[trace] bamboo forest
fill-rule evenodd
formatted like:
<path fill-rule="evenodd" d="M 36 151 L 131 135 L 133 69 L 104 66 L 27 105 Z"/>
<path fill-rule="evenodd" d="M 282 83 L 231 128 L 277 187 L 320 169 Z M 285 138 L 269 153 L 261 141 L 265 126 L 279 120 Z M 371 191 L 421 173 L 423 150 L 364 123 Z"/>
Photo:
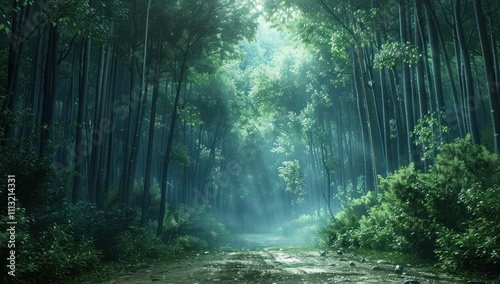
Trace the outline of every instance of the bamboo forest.
<path fill-rule="evenodd" d="M 2 283 L 469 283 L 500 283 L 500 24 L 500 0 L 6 0 L 0 2 L 0 242 Z"/>

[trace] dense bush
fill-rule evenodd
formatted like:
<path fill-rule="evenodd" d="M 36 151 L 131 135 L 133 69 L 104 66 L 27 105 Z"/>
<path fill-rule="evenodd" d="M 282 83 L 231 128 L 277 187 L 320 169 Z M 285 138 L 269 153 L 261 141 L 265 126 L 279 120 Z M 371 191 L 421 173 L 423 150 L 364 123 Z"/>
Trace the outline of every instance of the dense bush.
<path fill-rule="evenodd" d="M 217 222 L 210 208 L 206 206 L 200 206 L 198 207 L 188 209 L 183 207 L 176 208 L 170 211 L 166 219 L 165 230 L 163 236 L 164 242 L 177 244 L 185 249 L 190 250 L 200 249 L 217 245 L 226 238 L 229 237 L 229 233 L 222 223 Z"/>
<path fill-rule="evenodd" d="M 136 262 L 143 261 L 147 259 L 152 260 L 163 259 L 167 257 L 170 252 L 166 244 L 161 241 L 158 237 L 150 231 L 147 231 L 138 227 L 134 227 L 117 235 L 115 239 L 116 258 L 121 261 L 128 262 Z"/>
<path fill-rule="evenodd" d="M 93 204 L 81 202 L 74 205 L 67 206 L 65 211 L 61 210 L 57 211 L 63 216 L 60 222 L 67 222 L 73 225 L 75 235 L 80 237 L 93 239 L 94 247 L 101 251 L 105 260 L 117 260 L 123 247 L 118 246 L 117 239 L 119 236 L 128 232 L 135 232 L 139 223 L 139 215 L 135 210 L 128 208 L 114 207 L 104 210 L 96 208 Z"/>
<path fill-rule="evenodd" d="M 484 146 L 474 145 L 466 138 L 442 146 L 435 162 L 426 173 L 417 170 L 411 165 L 400 169 L 379 182 L 381 194 L 376 198 L 370 194 L 353 201 L 340 212 L 325 230 L 326 234 L 325 238 L 331 245 L 411 253 L 419 256 L 439 259 L 445 268 L 491 271 L 500 271 L 500 206 L 500 161 L 497 155 L 491 154 Z"/>
<path fill-rule="evenodd" d="M 77 240 L 72 230 L 71 226 L 65 225 L 66 226 L 53 225 L 28 241 L 22 249 L 19 261 L 21 265 L 29 267 L 22 277 L 32 283 L 45 283 L 52 280 L 71 279 L 71 277 L 90 270 L 98 265 L 100 260 L 100 252 L 94 248 L 91 240 L 85 239 Z"/>
<path fill-rule="evenodd" d="M 321 234 L 323 235 L 324 243 L 330 246 L 335 245 L 333 246 L 344 247 L 357 246 L 360 240 L 358 235 L 353 232 L 359 230 L 360 224 L 359 220 L 368 214 L 368 210 L 374 206 L 377 202 L 376 196 L 369 192 L 366 195 L 358 199 L 353 199 L 348 206 L 345 203 L 344 209 L 335 216 L 330 224 L 323 229 Z"/>
<path fill-rule="evenodd" d="M 0 188 L 7 189 L 7 182 L 6 175 L 15 175 L 16 199 L 20 200 L 28 215 L 44 213 L 52 211 L 52 207 L 64 198 L 65 194 L 63 189 L 49 185 L 56 176 L 54 171 L 47 160 L 38 158 L 33 148 L 21 144 L 20 145 L 0 147 L 0 172 L 3 176 L 0 180 Z M 5 206 L 0 206 L 0 213 L 4 216 L 7 209 Z M 2 194 L 2 200 L 7 200 L 6 194 L 5 190 Z"/>
<path fill-rule="evenodd" d="M 228 234 L 222 224 L 216 222 L 209 209 L 202 207 L 191 210 L 176 210 L 171 212 L 166 219 L 166 228 L 163 240 L 154 234 L 155 230 L 149 226 L 145 228 L 139 228 L 139 210 L 113 205 L 104 209 L 93 204 L 82 202 L 71 205 L 65 198 L 65 192 L 55 185 L 58 181 L 53 182 L 55 175 L 53 168 L 47 161 L 37 158 L 35 153 L 29 148 L 12 150 L 5 147 L 0 149 L 0 173 L 16 174 L 16 249 L 16 262 L 15 279 L 8 275 L 6 270 L 5 257 L 2 263 L 0 282 L 5 283 L 21 282 L 42 283 L 65 281 L 85 272 L 91 271 L 106 261 L 134 262 L 155 259 L 162 259 L 173 254 L 200 249 L 205 249 L 215 244 Z M 9 233 L 5 230 L 0 232 L 1 256 L 8 256 L 10 248 L 6 246 L 9 239 Z M 7 179 L 3 177 L 0 181 L 0 196 L 7 201 Z M 0 210 L 0 224 L 5 228 L 8 216 L 5 205 Z M 22 151 L 22 159 L 12 153 Z"/>

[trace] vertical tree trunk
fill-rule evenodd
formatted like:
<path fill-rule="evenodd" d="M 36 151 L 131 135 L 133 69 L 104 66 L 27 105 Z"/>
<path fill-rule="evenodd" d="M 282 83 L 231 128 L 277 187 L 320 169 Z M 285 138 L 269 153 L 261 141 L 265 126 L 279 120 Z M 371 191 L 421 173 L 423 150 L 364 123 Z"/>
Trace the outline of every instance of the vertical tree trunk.
<path fill-rule="evenodd" d="M 415 66 L 416 70 L 417 89 L 419 100 L 419 106 L 420 118 L 428 113 L 428 104 L 426 91 L 425 86 L 425 81 L 424 68 L 425 70 L 424 62 L 424 58 L 420 55 Z M 420 1 L 415 1 L 415 6 L 416 10 L 415 17 L 415 44 L 419 53 L 423 51 L 424 47 L 423 40 L 424 37 L 422 19 L 422 9 Z"/>
<path fill-rule="evenodd" d="M 179 102 L 183 83 L 187 66 L 186 65 L 187 54 L 190 49 L 186 48 L 183 59 L 182 64 L 180 65 L 176 88 L 173 108 L 171 114 L 170 128 L 169 128 L 167 144 L 165 152 L 161 182 L 160 208 L 159 212 L 157 232 L 157 236 L 161 236 L 163 231 L 163 224 L 165 216 L 166 202 L 166 197 L 168 174 L 170 158 L 170 155 L 172 147 L 175 129 L 176 121 L 179 115 Z"/>
<path fill-rule="evenodd" d="M 467 106 L 469 126 L 468 132 L 471 133 L 472 138 L 472 142 L 476 144 L 480 142 L 478 127 L 476 116 L 477 103 L 474 94 L 474 90 L 472 72 L 470 61 L 469 53 L 467 49 L 467 45 L 462 25 L 462 21 L 460 15 L 461 11 L 460 4 L 461 0 L 454 0 L 454 21 L 459 47 L 461 58 L 461 62 L 463 63 L 465 91 L 465 97 L 467 102 Z M 457 122 L 459 122 L 457 118 Z"/>
<path fill-rule="evenodd" d="M 483 55 L 484 65 L 487 83 L 487 89 L 489 93 L 493 131 L 494 137 L 494 150 L 498 155 L 500 152 L 500 99 L 497 90 L 498 83 L 495 76 L 493 59 L 491 46 L 489 44 L 487 34 L 486 25 L 481 0 L 474 0 L 474 8 L 477 25 L 481 47 Z"/>
<path fill-rule="evenodd" d="M 444 103 L 444 99 L 442 87 L 441 65 L 440 58 L 439 49 L 439 45 L 436 33 L 436 24 L 432 15 L 432 9 L 431 4 L 429 0 L 425 0 L 425 15 L 427 23 L 428 35 L 431 54 L 432 66 L 432 80 L 434 88 L 434 95 L 436 103 L 437 111 L 443 111 L 445 106 Z M 443 141 L 444 139 L 443 134 L 440 127 L 439 131 L 440 135 L 440 140 Z M 441 125 L 440 116 L 438 116 L 439 121 Z"/>
<path fill-rule="evenodd" d="M 42 120 L 41 122 L 42 126 L 40 137 L 40 144 L 39 155 L 40 157 L 51 156 L 52 150 L 49 149 L 51 137 L 51 129 L 54 117 L 56 100 L 57 63 L 58 31 L 58 26 L 50 26 L 49 33 L 45 66 L 43 93 L 44 93 L 43 99 Z"/>
<path fill-rule="evenodd" d="M 3 102 L 1 111 L 2 113 L 8 111 L 12 114 L 15 110 L 15 106 L 16 96 L 19 78 L 20 59 L 22 54 L 25 43 L 27 39 L 26 34 L 26 29 L 30 21 L 30 17 L 32 8 L 32 4 L 24 5 L 19 1 L 12 1 L 13 3 L 12 7 L 11 30 L 9 44 L 7 74 L 7 82 L 6 97 Z M 3 129 L 5 137 L 12 139 L 14 127 L 8 122 Z M 57 37 L 56 39 L 56 47 L 57 45 Z"/>
<path fill-rule="evenodd" d="M 87 105 L 87 97 L 89 76 L 90 58 L 90 52 L 91 40 L 89 37 L 84 39 L 82 48 L 82 52 L 80 74 L 80 78 L 78 94 L 78 111 L 76 123 L 76 132 L 75 155 L 75 176 L 73 180 L 73 188 L 72 199 L 73 203 L 80 201 L 80 199 L 83 177 L 83 160 L 85 156 L 87 156 L 88 147 L 87 142 L 83 134 L 84 128 L 85 113 Z"/>
<path fill-rule="evenodd" d="M 91 150 L 91 160 L 89 184 L 89 202 L 93 203 L 97 202 L 97 183 L 100 164 L 100 155 L 102 140 L 102 134 L 101 124 L 103 112 L 103 95 L 102 91 L 106 57 L 104 44 L 102 43 L 100 47 L 99 66 L 96 87 L 96 93 L 94 109 L 94 116 L 91 134 L 90 138 L 92 143 Z"/>
<path fill-rule="evenodd" d="M 109 103 L 110 111 L 110 115 L 109 122 L 112 128 L 108 136 L 107 141 L 108 147 L 107 145 L 106 170 L 107 172 L 105 176 L 104 184 L 105 194 L 107 194 L 111 184 L 116 181 L 114 179 L 117 166 L 113 159 L 114 156 L 113 153 L 116 153 L 118 147 L 114 144 L 116 140 L 114 133 L 117 121 L 116 116 L 116 103 L 118 95 L 117 94 L 117 90 L 118 64 L 118 60 L 116 52 L 116 46 L 115 44 L 113 55 L 114 55 L 113 64 L 113 70 L 110 76 L 109 99 Z"/>
<path fill-rule="evenodd" d="M 415 65 L 416 81 L 417 90 L 419 103 L 419 115 L 416 117 L 420 118 L 428 113 L 428 104 L 426 90 L 425 86 L 424 61 L 423 57 L 419 56 L 417 60 L 417 64 Z M 424 37 L 424 30 L 422 22 L 422 9 L 420 1 L 415 1 L 415 13 L 414 17 L 415 29 L 415 43 L 417 50 L 419 54 L 423 51 L 424 47 L 423 41 Z M 426 143 L 422 144 L 420 149 L 423 154 L 426 148 Z M 428 169 L 426 163 L 424 160 L 423 165 L 424 170 Z"/>
<path fill-rule="evenodd" d="M 149 20 L 151 0 L 149 0 L 147 5 L 146 16 L 145 29 L 142 64 L 142 70 L 141 81 L 139 89 L 140 94 L 136 112 L 137 115 L 134 120 L 131 115 L 131 125 L 135 123 L 135 127 L 129 127 L 129 131 L 133 130 L 130 142 L 131 144 L 127 163 L 128 163 L 126 172 L 124 172 L 125 176 L 125 183 L 123 184 L 124 190 L 124 202 L 126 205 L 130 205 L 130 196 L 133 188 L 135 172 L 136 168 L 140 135 L 142 126 L 144 106 L 146 102 L 145 90 L 147 89 L 146 75 L 147 47 L 148 49 Z"/>
<path fill-rule="evenodd" d="M 147 149 L 145 170 L 144 181 L 144 187 L 142 199 L 141 214 L 141 227 L 145 226 L 147 218 L 147 213 L 149 206 L 149 191 L 151 183 L 151 169 L 152 165 L 153 145 L 155 133 L 156 112 L 157 104 L 159 93 L 159 83 L 161 70 L 160 69 L 161 65 L 162 53 L 162 38 L 161 31 L 158 37 L 156 63 L 155 70 L 155 74 L 153 86 L 153 95 L 151 103 L 151 108 L 149 128 L 149 132 Z"/>
<path fill-rule="evenodd" d="M 357 63 L 356 57 L 357 55 L 353 54 L 353 75 L 352 80 L 354 84 L 353 86 L 354 90 L 353 90 L 356 95 L 356 99 L 360 130 L 363 155 L 362 153 L 363 159 L 364 175 L 366 182 L 367 189 L 373 187 L 370 168 L 371 160 L 370 162 L 369 148 L 368 127 L 366 124 L 367 119 L 366 114 L 366 104 L 364 100 L 364 97 L 361 93 L 361 88 L 358 84 L 363 84 L 358 82 L 359 75 L 359 67 Z"/>
<path fill-rule="evenodd" d="M 96 203 L 98 206 L 102 206 L 106 189 L 105 190 L 104 183 L 108 170 L 106 166 L 108 157 L 107 153 L 111 151 L 111 149 L 107 149 L 109 138 L 113 129 L 109 119 L 111 110 L 110 111 L 111 95 L 109 91 L 109 83 L 111 75 L 110 71 L 110 67 L 113 49 L 109 43 L 107 43 L 103 73 L 102 90 L 101 102 L 100 106 L 99 132 L 101 137 L 101 141 L 98 145 L 98 154 L 97 158 L 98 166 L 96 189 Z M 113 23 L 111 23 L 111 34 L 113 30 Z"/>
<path fill-rule="evenodd" d="M 458 118 L 461 112 L 460 102 L 457 90 L 455 83 L 454 77 L 451 66 L 451 61 L 448 55 L 445 42 L 440 27 L 437 23 L 438 23 L 435 13 L 431 9 L 430 14 L 435 24 L 435 29 L 437 37 L 439 41 L 440 46 L 443 52 L 442 52 L 449 82 L 455 113 Z M 457 127 L 460 135 L 463 136 L 464 129 L 463 131 L 464 126 L 459 119 L 457 119 L 456 127 Z"/>
<path fill-rule="evenodd" d="M 413 100 L 412 95 L 411 87 L 410 72 L 408 64 L 403 62 L 402 64 L 403 78 L 403 87 L 404 101 L 406 117 L 405 121 L 406 123 L 406 133 L 407 139 L 406 139 L 408 151 L 408 163 L 414 162 L 417 156 L 416 149 L 413 136 L 410 135 L 414 128 Z M 408 41 L 407 30 L 406 9 L 406 5 L 405 0 L 398 0 L 399 16 L 399 28 L 400 40 L 401 44 L 406 45 Z"/>

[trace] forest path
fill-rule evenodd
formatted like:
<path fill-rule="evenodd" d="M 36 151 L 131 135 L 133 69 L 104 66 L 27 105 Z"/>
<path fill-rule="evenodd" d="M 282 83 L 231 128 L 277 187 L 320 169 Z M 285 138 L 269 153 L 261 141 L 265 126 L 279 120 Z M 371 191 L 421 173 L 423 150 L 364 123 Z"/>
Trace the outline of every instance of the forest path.
<path fill-rule="evenodd" d="M 464 283 L 459 279 L 444 275 L 438 275 L 427 272 L 422 268 L 404 265 L 401 275 L 395 272 L 396 263 L 366 259 L 349 253 L 339 255 L 332 251 L 323 255 L 316 249 L 301 247 L 288 247 L 293 242 L 281 236 L 256 234 L 254 235 L 242 235 L 234 247 L 224 247 L 217 251 L 193 254 L 183 258 L 150 266 L 124 271 L 112 280 L 105 283 L 218 283 L 337 283 Z M 285 248 L 279 248 L 283 243 Z"/>

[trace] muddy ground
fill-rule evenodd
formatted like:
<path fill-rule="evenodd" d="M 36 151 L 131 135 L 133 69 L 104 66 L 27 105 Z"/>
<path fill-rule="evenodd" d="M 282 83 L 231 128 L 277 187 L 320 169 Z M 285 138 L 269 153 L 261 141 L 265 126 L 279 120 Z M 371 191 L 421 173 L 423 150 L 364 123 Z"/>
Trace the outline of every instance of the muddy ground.
<path fill-rule="evenodd" d="M 334 252 L 323 253 L 317 249 L 305 247 L 301 244 L 295 244 L 275 235 L 242 235 L 238 242 L 215 251 L 195 253 L 174 261 L 154 264 L 143 264 L 125 268 L 111 280 L 104 283 L 221 283 L 463 283 L 467 281 L 448 275 L 430 273 L 427 268 L 401 263 L 392 263 L 386 260 L 366 259 L 349 252 L 341 254 Z M 396 271 L 397 264 L 401 270 Z"/>

